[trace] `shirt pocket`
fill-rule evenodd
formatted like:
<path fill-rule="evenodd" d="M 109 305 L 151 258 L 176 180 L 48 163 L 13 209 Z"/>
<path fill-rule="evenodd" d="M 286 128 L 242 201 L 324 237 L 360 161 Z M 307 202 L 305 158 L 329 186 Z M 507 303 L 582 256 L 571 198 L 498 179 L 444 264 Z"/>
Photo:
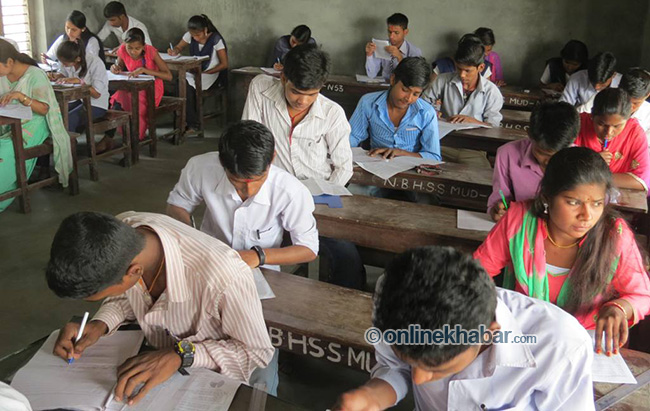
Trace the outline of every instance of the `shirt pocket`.
<path fill-rule="evenodd" d="M 422 128 L 418 125 L 413 124 L 409 124 L 401 131 L 400 136 L 402 136 L 397 138 L 396 144 L 404 146 L 408 148 L 420 147 L 419 140 L 422 133 Z"/>
<path fill-rule="evenodd" d="M 273 247 L 276 239 L 281 235 L 282 227 L 279 225 L 272 225 L 268 227 L 251 230 L 249 236 L 251 243 L 259 245 L 265 248 Z"/>
<path fill-rule="evenodd" d="M 324 161 L 327 155 L 327 153 L 324 135 L 322 134 L 309 135 L 303 134 L 298 135 L 294 134 L 293 137 L 293 142 L 299 149 L 298 153 L 308 155 L 301 160 L 308 164 L 312 164 L 315 162 Z M 313 165 L 317 167 L 317 164 Z"/>

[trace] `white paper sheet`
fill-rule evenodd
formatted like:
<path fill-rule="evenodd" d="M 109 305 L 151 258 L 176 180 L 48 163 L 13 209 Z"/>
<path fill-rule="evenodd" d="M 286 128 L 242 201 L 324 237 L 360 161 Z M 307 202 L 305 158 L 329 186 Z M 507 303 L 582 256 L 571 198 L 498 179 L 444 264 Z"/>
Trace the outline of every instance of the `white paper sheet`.
<path fill-rule="evenodd" d="M 22 104 L 17 103 L 13 104 L 13 103 L 0 108 L 0 116 L 19 119 L 24 120 L 30 120 L 33 114 L 31 107 L 27 106 L 23 106 Z"/>
<path fill-rule="evenodd" d="M 59 67 L 59 63 L 58 62 L 50 61 L 49 60 L 47 61 L 51 64 L 38 63 L 39 68 L 47 72 L 50 72 L 57 71 Z"/>
<path fill-rule="evenodd" d="M 595 351 L 593 357 L 594 357 L 592 369 L 592 378 L 594 382 L 598 382 L 624 384 L 636 384 L 637 380 L 632 373 L 620 353 L 615 355 L 613 354 L 609 357 L 604 354 L 596 354 Z M 593 343 L 595 341 L 595 330 L 587 330 L 590 335 Z M 604 335 L 603 337 L 603 347 L 604 345 Z"/>
<path fill-rule="evenodd" d="M 457 229 L 485 231 L 488 232 L 494 227 L 496 223 L 492 220 L 488 214 L 484 212 L 478 212 L 462 210 L 457 210 Z"/>
<path fill-rule="evenodd" d="M 273 68 L 264 67 L 260 67 L 261 70 L 267 74 L 272 75 L 278 75 L 282 72 Z"/>
<path fill-rule="evenodd" d="M 172 56 L 167 53 L 159 53 L 160 56 L 164 61 L 179 62 L 197 60 L 204 60 L 209 58 L 209 56 L 186 56 L 180 55 Z"/>
<path fill-rule="evenodd" d="M 422 164 L 429 164 L 434 165 L 441 164 L 444 162 L 418 157 L 412 157 L 402 156 L 387 160 L 379 156 L 369 157 L 366 151 L 359 147 L 352 148 L 353 156 L 353 161 L 365 170 L 385 180 L 386 180 L 397 174 L 414 168 Z"/>
<path fill-rule="evenodd" d="M 385 50 L 385 46 L 386 47 L 390 45 L 389 41 L 385 40 L 382 40 L 373 38 L 372 41 L 375 45 L 376 49 L 374 53 L 374 57 L 381 59 L 390 60 L 392 56 Z"/>
<path fill-rule="evenodd" d="M 119 74 L 115 74 L 108 70 L 107 69 L 108 80 L 111 81 L 118 81 L 116 80 L 125 81 L 123 80 L 130 81 L 151 81 L 155 80 L 155 77 L 150 75 L 144 75 L 142 74 L 137 77 L 128 77 L 129 72 L 123 72 Z"/>
<path fill-rule="evenodd" d="M 356 74 L 356 80 L 357 82 L 374 84 L 386 84 L 387 86 L 386 80 L 382 77 L 378 77 L 372 78 L 365 75 Z"/>
<path fill-rule="evenodd" d="M 80 84 L 62 83 L 58 83 L 55 81 L 50 81 L 50 84 L 54 87 L 79 87 L 82 85 Z"/>
<path fill-rule="evenodd" d="M 71 365 L 52 353 L 59 331 L 52 333 L 33 358 L 16 375 L 11 385 L 26 396 L 35 410 L 62 408 L 89 409 L 102 410 L 115 385 L 117 369 L 124 361 L 138 352 L 144 337 L 142 331 L 119 331 L 110 336 L 101 337 L 97 343 L 85 350 L 82 356 Z"/>
<path fill-rule="evenodd" d="M 255 283 L 258 294 L 260 300 L 271 299 L 276 297 L 272 290 L 270 286 L 261 272 L 259 268 L 252 269 Z"/>
<path fill-rule="evenodd" d="M 301 181 L 309 190 L 313 196 L 319 196 L 324 194 L 338 196 L 351 196 L 352 194 L 348 189 L 343 186 L 332 183 L 322 179 L 317 179 L 309 178 Z"/>
<path fill-rule="evenodd" d="M 439 135 L 439 139 L 444 137 L 453 131 L 460 130 L 480 128 L 492 128 L 489 126 L 480 124 L 470 123 L 452 123 L 438 119 Z"/>

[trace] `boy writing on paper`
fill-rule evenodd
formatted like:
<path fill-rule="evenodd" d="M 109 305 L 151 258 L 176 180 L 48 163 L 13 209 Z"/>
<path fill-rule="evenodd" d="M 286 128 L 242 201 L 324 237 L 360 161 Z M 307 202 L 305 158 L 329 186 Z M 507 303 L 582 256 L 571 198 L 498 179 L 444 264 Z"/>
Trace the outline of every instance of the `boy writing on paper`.
<path fill-rule="evenodd" d="M 368 77 L 373 78 L 377 76 L 380 72 L 385 79 L 389 79 L 393 71 L 404 57 L 417 57 L 422 55 L 421 50 L 405 39 L 409 32 L 408 25 L 408 17 L 401 13 L 396 13 L 387 18 L 387 28 L 389 45 L 385 47 L 385 51 L 392 57 L 389 59 L 380 59 L 375 56 L 376 46 L 373 42 L 368 42 L 365 47 L 366 57 L 366 72 Z"/>
<path fill-rule="evenodd" d="M 577 107 L 582 106 L 579 110 L 581 112 L 590 112 L 594 96 L 599 92 L 609 87 L 617 88 L 621 80 L 622 74 L 616 72 L 616 57 L 610 52 L 605 52 L 595 55 L 587 64 L 587 69 L 578 71 L 571 75 L 567 83 L 560 100 L 567 102 Z"/>
<path fill-rule="evenodd" d="M 137 403 L 154 387 L 170 378 L 178 370 L 190 367 L 210 368 L 228 377 L 247 383 L 255 368 L 267 366 L 274 352 L 264 321 L 262 309 L 250 269 L 237 252 L 218 240 L 170 217 L 153 213 L 127 212 L 115 217 L 97 212 L 79 212 L 67 217 L 61 224 L 54 238 L 46 271 L 46 279 L 51 290 L 60 297 L 104 302 L 93 319 L 87 323 L 81 339 L 75 343 L 80 324 L 69 323 L 62 328 L 53 352 L 65 360 L 82 357 L 84 350 L 108 333 L 113 333 L 124 321 L 137 321 L 154 351 L 147 351 L 127 360 L 118 370 L 115 398 L 130 405 Z M 144 383 L 137 395 L 134 388 Z"/>

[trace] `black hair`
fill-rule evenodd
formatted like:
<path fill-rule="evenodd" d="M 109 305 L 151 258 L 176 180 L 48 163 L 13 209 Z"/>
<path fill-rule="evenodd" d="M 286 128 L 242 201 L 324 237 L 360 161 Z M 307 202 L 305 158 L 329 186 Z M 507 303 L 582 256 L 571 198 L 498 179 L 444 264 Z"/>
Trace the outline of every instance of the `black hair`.
<path fill-rule="evenodd" d="M 493 46 L 495 43 L 495 37 L 492 29 L 484 27 L 480 27 L 474 31 L 474 34 L 478 36 L 485 47 L 486 46 Z"/>
<path fill-rule="evenodd" d="M 144 45 L 146 44 L 145 39 L 145 35 L 143 31 L 139 28 L 135 27 L 133 27 L 126 32 L 126 37 L 125 35 L 124 43 L 140 42 L 140 43 Z"/>
<path fill-rule="evenodd" d="M 597 296 L 602 295 L 606 290 L 612 275 L 612 264 L 614 260 L 617 246 L 617 236 L 613 236 L 616 219 L 620 217 L 610 204 L 606 204 L 602 216 L 589 232 L 578 250 L 577 256 L 568 278 L 570 291 L 563 309 L 574 314 L 590 311 Z M 539 218 L 548 219 L 549 214 L 544 213 L 544 204 L 552 205 L 555 197 L 566 191 L 572 190 L 581 185 L 590 184 L 602 184 L 608 194 L 612 187 L 612 173 L 608 165 L 597 152 L 585 147 L 570 147 L 559 151 L 550 159 L 541 182 L 539 191 L 530 211 Z"/>
<path fill-rule="evenodd" d="M 295 87 L 301 90 L 308 90 L 320 88 L 324 85 L 328 77 L 331 65 L 329 55 L 321 49 L 316 44 L 301 44 L 291 49 L 285 56 L 283 73 L 286 78 L 293 83 Z"/>
<path fill-rule="evenodd" d="M 454 57 L 455 63 L 466 66 L 473 66 L 477 67 L 485 62 L 485 48 L 483 44 L 477 36 L 470 34 L 465 34 L 459 41 Z"/>
<path fill-rule="evenodd" d="M 89 297 L 110 286 L 120 283 L 132 261 L 144 248 L 145 242 L 144 236 L 125 223 L 110 215 L 96 212 L 79 212 L 69 216 L 63 220 L 54 237 L 46 270 L 46 279 L 49 287 L 57 296 L 77 299 Z"/>
<path fill-rule="evenodd" d="M 628 72 L 623 75 L 619 85 L 619 88 L 626 91 L 631 98 L 639 99 L 641 98 L 645 99 L 650 93 L 650 73 L 642 68 L 631 68 Z"/>
<path fill-rule="evenodd" d="M 79 77 L 82 78 L 87 74 L 88 68 L 85 56 L 85 46 L 82 40 L 78 42 L 67 40 L 62 42 L 57 49 L 56 53 L 58 60 L 64 63 L 74 63 L 78 57 L 80 60 L 80 66 Z"/>
<path fill-rule="evenodd" d="M 221 136 L 219 142 L 219 158 L 224 169 L 234 176 L 240 178 L 250 178 L 262 175 L 266 172 L 272 162 L 275 148 L 275 142 L 272 132 L 264 125 L 252 120 L 242 120 L 227 127 Z"/>
<path fill-rule="evenodd" d="M 401 61 L 393 71 L 395 83 L 401 81 L 405 87 L 415 87 L 424 88 L 428 85 L 430 78 L 431 70 L 424 57 L 406 57 Z"/>
<path fill-rule="evenodd" d="M 114 17 L 119 17 L 126 14 L 126 10 L 124 6 L 121 2 L 116 1 L 112 1 L 107 3 L 103 11 L 104 17 L 107 19 Z"/>
<path fill-rule="evenodd" d="M 579 40 L 569 40 L 564 46 L 560 53 L 561 58 L 564 60 L 578 62 L 582 64 L 587 63 L 589 54 L 587 45 Z"/>
<path fill-rule="evenodd" d="M 447 324 L 453 329 L 456 323 L 466 330 L 478 329 L 481 324 L 487 327 L 494 321 L 497 302 L 496 290 L 493 282 L 478 262 L 468 255 L 449 247 L 428 246 L 408 250 L 398 255 L 389 263 L 375 298 L 374 325 L 383 331 L 390 329 L 406 329 L 411 324 L 418 324 L 423 329 L 435 330 L 442 329 Z M 435 367 L 449 361 L 468 349 L 470 345 L 424 344 L 422 345 L 393 345 L 393 349 L 403 356 L 431 367 Z"/>
<path fill-rule="evenodd" d="M 602 52 L 593 57 L 588 63 L 588 77 L 591 84 L 594 85 L 605 82 L 615 74 L 615 68 L 617 61 L 615 56 L 610 52 Z"/>
<path fill-rule="evenodd" d="M 213 33 L 218 32 L 216 28 L 212 22 L 204 13 L 200 15 L 193 15 L 188 21 L 187 26 L 187 30 L 202 31 L 207 28 L 208 33 Z"/>
<path fill-rule="evenodd" d="M 306 25 L 298 25 L 300 26 L 296 26 L 291 32 L 290 35 L 294 37 L 298 43 L 299 44 L 304 44 L 308 42 L 310 40 L 311 36 L 311 29 Z"/>
<path fill-rule="evenodd" d="M 25 64 L 34 66 L 39 67 L 36 61 L 26 54 L 20 52 L 10 43 L 3 39 L 0 39 L 0 63 L 7 64 L 8 59 L 13 59 L 14 61 L 18 61 Z"/>
<path fill-rule="evenodd" d="M 607 88 L 596 94 L 591 112 L 592 116 L 613 115 L 619 115 L 627 119 L 631 114 L 631 104 L 630 97 L 626 91 L 620 88 Z"/>
<path fill-rule="evenodd" d="M 82 11 L 74 10 L 67 16 L 66 21 L 70 22 L 75 26 L 82 30 L 81 33 L 81 38 L 83 41 L 83 43 L 87 45 L 90 39 L 94 37 L 97 41 L 99 45 L 99 58 L 105 63 L 105 56 L 102 41 L 94 33 L 90 31 L 86 24 L 86 17 Z M 65 35 L 65 38 L 69 39 L 67 35 Z"/>
<path fill-rule="evenodd" d="M 404 30 L 408 29 L 408 25 L 409 21 L 406 15 L 405 15 L 401 13 L 394 13 L 394 14 L 388 17 L 386 21 L 387 25 L 399 26 Z"/>
<path fill-rule="evenodd" d="M 530 121 L 530 126 L 528 132 L 530 138 L 538 144 L 544 150 L 556 152 L 567 147 L 574 141 L 578 134 L 580 129 L 580 117 L 575 107 L 568 103 L 564 102 L 556 102 L 548 101 L 536 106 L 531 114 Z"/>

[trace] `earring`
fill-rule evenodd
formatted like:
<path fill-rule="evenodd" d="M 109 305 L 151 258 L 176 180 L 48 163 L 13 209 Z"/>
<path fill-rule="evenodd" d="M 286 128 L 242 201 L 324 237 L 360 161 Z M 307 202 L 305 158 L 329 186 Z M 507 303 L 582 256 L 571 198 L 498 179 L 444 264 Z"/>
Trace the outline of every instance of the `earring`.
<path fill-rule="evenodd" d="M 548 214 L 548 205 L 547 203 L 543 203 L 544 209 L 544 214 Z"/>

